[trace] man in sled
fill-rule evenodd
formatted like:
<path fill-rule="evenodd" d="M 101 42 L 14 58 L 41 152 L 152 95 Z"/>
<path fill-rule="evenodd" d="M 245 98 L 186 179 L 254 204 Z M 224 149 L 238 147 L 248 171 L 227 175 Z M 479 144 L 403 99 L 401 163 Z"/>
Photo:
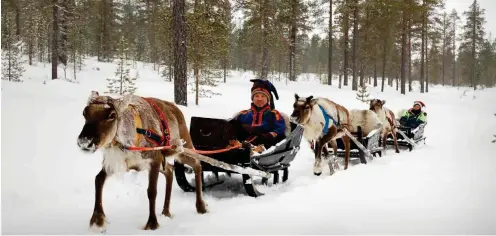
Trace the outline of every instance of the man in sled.
<path fill-rule="evenodd" d="M 278 100 L 278 95 L 276 90 L 272 83 L 266 80 L 253 79 L 249 81 L 254 82 L 254 83 L 251 89 L 251 99 L 252 101 L 250 109 L 241 111 L 230 121 L 234 126 L 236 131 L 236 135 L 239 140 L 244 141 L 244 145 L 250 144 L 254 146 L 263 145 L 267 149 L 276 144 L 285 138 L 286 122 L 279 112 L 275 108 L 273 97 L 271 92 L 273 92 Z"/>
<path fill-rule="evenodd" d="M 401 117 L 399 121 L 401 125 L 402 126 L 412 128 L 416 128 L 421 124 L 425 123 L 426 121 L 426 116 L 427 116 L 426 112 L 422 111 L 422 107 L 425 107 L 424 103 L 420 101 L 415 101 L 414 104 L 413 108 L 407 110 L 400 114 Z"/>

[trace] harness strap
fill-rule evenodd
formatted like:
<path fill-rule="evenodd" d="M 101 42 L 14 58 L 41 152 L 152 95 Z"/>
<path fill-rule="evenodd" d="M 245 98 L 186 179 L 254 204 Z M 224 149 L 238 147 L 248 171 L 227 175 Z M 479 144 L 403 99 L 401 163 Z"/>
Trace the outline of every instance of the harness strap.
<path fill-rule="evenodd" d="M 332 116 L 327 113 L 321 105 L 318 105 L 321 110 L 323 114 L 325 123 L 324 126 L 323 133 L 325 136 L 328 132 L 329 126 L 329 120 L 332 120 L 334 124 L 334 125 L 339 126 L 339 122 L 335 120 Z"/>
<path fill-rule="evenodd" d="M 169 133 L 170 133 L 165 116 L 160 108 L 150 98 L 142 98 L 145 100 L 151 105 L 158 114 L 160 118 L 161 126 L 161 130 L 164 134 L 165 135 L 161 136 L 152 130 L 148 129 L 136 128 L 137 133 L 142 134 L 149 139 L 153 141 L 154 141 L 157 146 L 169 146 L 170 144 L 170 137 Z"/>

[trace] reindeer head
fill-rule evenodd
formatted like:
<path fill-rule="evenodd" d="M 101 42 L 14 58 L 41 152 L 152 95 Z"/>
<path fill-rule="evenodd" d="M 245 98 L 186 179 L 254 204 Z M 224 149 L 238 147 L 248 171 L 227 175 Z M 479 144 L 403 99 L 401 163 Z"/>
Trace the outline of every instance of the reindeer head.
<path fill-rule="evenodd" d="M 381 110 L 386 101 L 385 100 L 375 99 L 371 99 L 370 101 L 369 99 L 370 105 L 369 110 L 376 111 Z"/>
<path fill-rule="evenodd" d="M 313 107 L 316 104 L 317 100 L 312 98 L 314 96 L 310 96 L 306 98 L 300 98 L 295 92 L 295 101 L 293 105 L 293 111 L 290 118 L 294 121 L 298 123 L 303 124 L 307 123 L 310 119 Z"/>
<path fill-rule="evenodd" d="M 119 119 L 124 111 L 129 105 L 131 96 L 124 96 L 121 100 L 112 98 L 108 96 L 100 96 L 97 91 L 92 91 L 87 104 L 83 111 L 83 115 L 85 119 L 85 123 L 80 134 L 79 134 L 77 142 L 78 146 L 85 152 L 93 153 L 101 147 L 103 147 L 111 143 L 117 133 L 117 129 L 119 124 Z"/>

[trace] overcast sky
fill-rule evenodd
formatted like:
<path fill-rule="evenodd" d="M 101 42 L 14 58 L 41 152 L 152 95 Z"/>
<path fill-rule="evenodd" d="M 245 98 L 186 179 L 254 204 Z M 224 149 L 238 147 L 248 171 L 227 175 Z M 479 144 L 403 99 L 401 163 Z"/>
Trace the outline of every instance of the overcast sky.
<path fill-rule="evenodd" d="M 492 34 L 492 38 L 496 37 L 496 0 L 478 0 L 479 6 L 485 10 L 485 15 L 484 13 L 486 23 L 484 24 L 486 33 L 486 37 L 488 36 L 490 31 Z M 463 21 L 465 19 L 462 15 L 463 12 L 468 10 L 470 6 L 473 2 L 473 0 L 445 0 L 445 9 L 450 13 L 452 8 L 456 9 Z"/>

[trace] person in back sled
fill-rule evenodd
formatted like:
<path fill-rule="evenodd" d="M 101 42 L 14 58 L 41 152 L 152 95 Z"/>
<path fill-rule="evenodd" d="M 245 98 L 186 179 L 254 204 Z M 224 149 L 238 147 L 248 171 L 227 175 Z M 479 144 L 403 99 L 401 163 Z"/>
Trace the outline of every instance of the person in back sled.
<path fill-rule="evenodd" d="M 230 121 L 234 126 L 236 131 L 236 135 L 238 139 L 250 144 L 254 146 L 262 145 L 267 149 L 276 144 L 285 138 L 286 122 L 279 112 L 275 108 L 273 97 L 271 92 L 273 92 L 278 100 L 278 96 L 277 91 L 273 85 L 273 84 L 266 80 L 256 79 L 249 80 L 254 83 L 251 89 L 251 99 L 252 101 L 250 109 L 241 111 Z"/>
<path fill-rule="evenodd" d="M 400 121 L 399 121 L 401 126 L 412 128 L 416 128 L 421 124 L 425 123 L 426 121 L 426 116 L 427 116 L 426 112 L 422 111 L 422 107 L 425 107 L 424 103 L 420 101 L 415 101 L 414 104 L 413 108 L 410 109 L 405 111 L 401 116 Z"/>

